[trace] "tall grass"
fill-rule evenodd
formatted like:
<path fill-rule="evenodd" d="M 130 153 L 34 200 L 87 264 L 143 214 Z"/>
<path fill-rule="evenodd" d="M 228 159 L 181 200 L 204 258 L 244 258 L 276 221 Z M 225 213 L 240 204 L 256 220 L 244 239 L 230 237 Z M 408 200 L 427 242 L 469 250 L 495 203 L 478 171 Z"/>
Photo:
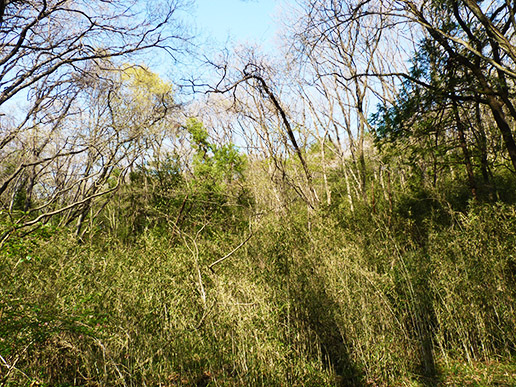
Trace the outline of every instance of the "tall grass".
<path fill-rule="evenodd" d="M 201 228 L 188 235 L 141 234 L 133 244 L 124 244 L 105 236 L 81 244 L 59 230 L 34 242 L 13 242 L 1 252 L 0 275 L 0 384 L 10 386 L 33 385 L 59 386 L 82 385 L 125 386 L 284 385 L 315 386 L 352 385 L 433 385 L 445 380 L 458 364 L 477 364 L 488 360 L 513 364 L 516 342 L 516 220 L 515 207 L 506 205 L 472 205 L 466 214 L 457 214 L 450 222 L 415 222 L 409 217 L 375 215 L 365 209 L 352 216 L 337 216 L 336 212 L 313 214 L 300 208 L 286 217 L 266 216 L 253 222 L 254 236 L 226 260 L 208 270 L 208 265 L 228 253 L 248 235 L 223 233 L 204 235 Z M 516 383 L 514 368 L 508 368 L 492 383 Z"/>

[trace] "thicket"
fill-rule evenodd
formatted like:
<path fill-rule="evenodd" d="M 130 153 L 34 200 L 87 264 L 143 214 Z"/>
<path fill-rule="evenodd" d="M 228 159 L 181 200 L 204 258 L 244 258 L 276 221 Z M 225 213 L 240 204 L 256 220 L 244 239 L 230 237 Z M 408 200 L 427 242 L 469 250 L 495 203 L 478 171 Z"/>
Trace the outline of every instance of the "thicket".
<path fill-rule="evenodd" d="M 0 11 L 0 75 L 2 112 L 7 111 L 5 102 L 28 91 L 28 105 L 23 114 L 1 114 L 0 144 L 0 386 L 317 386 L 516 385 L 516 147 L 514 140 L 516 59 L 512 42 L 516 26 L 513 3 L 497 1 L 479 8 L 477 1 L 431 1 L 419 6 L 412 2 L 305 0 L 293 31 L 285 68 L 271 66 L 251 50 L 229 63 L 210 63 L 222 78 L 205 88 L 210 96 L 187 107 L 177 104 L 175 88 L 145 67 L 115 60 L 154 47 L 181 50 L 173 44 L 187 34 L 171 18 L 183 2 L 164 2 L 155 8 L 130 6 L 124 1 L 97 2 L 35 1 L 9 2 Z M 410 42 L 414 48 L 411 70 L 385 59 Z M 96 43 L 114 38 L 112 50 L 97 50 Z M 400 37 L 408 31 L 418 38 L 409 42 Z"/>
<path fill-rule="evenodd" d="M 260 198 L 237 205 L 228 185 L 222 194 L 204 180 L 185 182 L 170 163 L 161 170 L 138 171 L 105 211 L 117 219 L 112 225 L 102 216 L 82 241 L 66 230 L 48 225 L 22 238 L 11 238 L 1 252 L 0 351 L 2 385 L 435 385 L 439 383 L 490 385 L 515 383 L 516 306 L 516 206 L 512 203 L 472 202 L 455 210 L 452 197 L 443 197 L 422 188 L 401 189 L 392 184 L 390 198 L 377 188 L 376 200 L 356 204 L 353 213 L 349 210 L 346 196 L 334 196 L 334 205 L 314 211 L 299 199 L 284 208 L 256 214 Z M 341 173 L 335 169 L 331 179 L 335 193 L 343 183 Z M 249 240 L 220 263 L 209 266 L 239 245 L 251 235 Z"/>

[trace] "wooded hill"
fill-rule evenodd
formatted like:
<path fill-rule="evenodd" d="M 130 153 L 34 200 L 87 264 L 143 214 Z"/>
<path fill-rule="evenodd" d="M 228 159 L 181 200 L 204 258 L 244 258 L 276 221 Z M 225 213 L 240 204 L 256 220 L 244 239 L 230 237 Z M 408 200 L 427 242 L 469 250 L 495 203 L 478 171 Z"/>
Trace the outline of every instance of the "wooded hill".
<path fill-rule="evenodd" d="M 0 385 L 11 386 L 321 386 L 516 385 L 516 84 L 516 5 L 506 1 L 362 1 L 300 0 L 291 6 L 282 31 L 282 47 L 273 58 L 252 47 L 228 47 L 224 55 L 203 58 L 198 77 L 168 80 L 153 71 L 150 58 L 160 55 L 178 68 L 181 58 L 198 58 L 200 48 L 180 16 L 189 4 L 180 0 L 154 1 L 152 6 L 136 0 L 13 0 L 0 2 Z"/>

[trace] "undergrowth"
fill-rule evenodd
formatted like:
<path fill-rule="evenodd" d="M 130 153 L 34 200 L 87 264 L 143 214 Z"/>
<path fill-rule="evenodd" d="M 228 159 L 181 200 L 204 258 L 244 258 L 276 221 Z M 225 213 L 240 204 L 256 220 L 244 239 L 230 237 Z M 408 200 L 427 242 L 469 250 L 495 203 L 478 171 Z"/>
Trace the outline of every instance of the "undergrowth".
<path fill-rule="evenodd" d="M 201 227 L 194 233 L 168 236 L 145 231 L 133 243 L 122 243 L 106 234 L 81 243 L 58 229 L 26 244 L 19 241 L 3 249 L 0 267 L 0 384 L 8 386 L 117 386 L 231 386 L 265 385 L 269 386 L 496 385 L 516 385 L 515 361 L 516 337 L 516 210 L 514 206 L 471 204 L 467 212 L 451 214 L 448 222 L 415 222 L 409 217 L 368 214 L 344 219 L 334 214 L 301 211 L 282 217 L 270 214 L 252 223 L 252 237 L 239 249 L 209 270 L 209 265 L 235 249 L 251 231 L 204 235 Z"/>

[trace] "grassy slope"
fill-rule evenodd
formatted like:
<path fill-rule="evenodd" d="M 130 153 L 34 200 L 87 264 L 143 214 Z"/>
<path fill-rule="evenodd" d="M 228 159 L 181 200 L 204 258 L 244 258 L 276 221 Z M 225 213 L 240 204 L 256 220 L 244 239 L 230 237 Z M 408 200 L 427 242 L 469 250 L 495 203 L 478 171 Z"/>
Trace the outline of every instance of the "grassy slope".
<path fill-rule="evenodd" d="M 286 220 L 271 215 L 255 223 L 253 238 L 211 272 L 207 266 L 233 249 L 246 235 L 220 234 L 185 236 L 172 240 L 149 233 L 140 236 L 135 243 L 127 246 L 105 236 L 81 245 L 60 231 L 39 237 L 38 241 L 13 243 L 1 252 L 0 269 L 0 385 L 73 385 L 214 385 L 301 385 L 305 386 L 356 385 L 516 385 L 516 363 L 513 357 L 516 340 L 516 219 L 514 206 L 485 206 L 472 207 L 467 215 L 457 214 L 448 224 L 427 219 L 419 223 L 410 218 L 373 216 L 368 212 L 343 219 L 333 214 L 308 215 L 300 209 Z"/>

